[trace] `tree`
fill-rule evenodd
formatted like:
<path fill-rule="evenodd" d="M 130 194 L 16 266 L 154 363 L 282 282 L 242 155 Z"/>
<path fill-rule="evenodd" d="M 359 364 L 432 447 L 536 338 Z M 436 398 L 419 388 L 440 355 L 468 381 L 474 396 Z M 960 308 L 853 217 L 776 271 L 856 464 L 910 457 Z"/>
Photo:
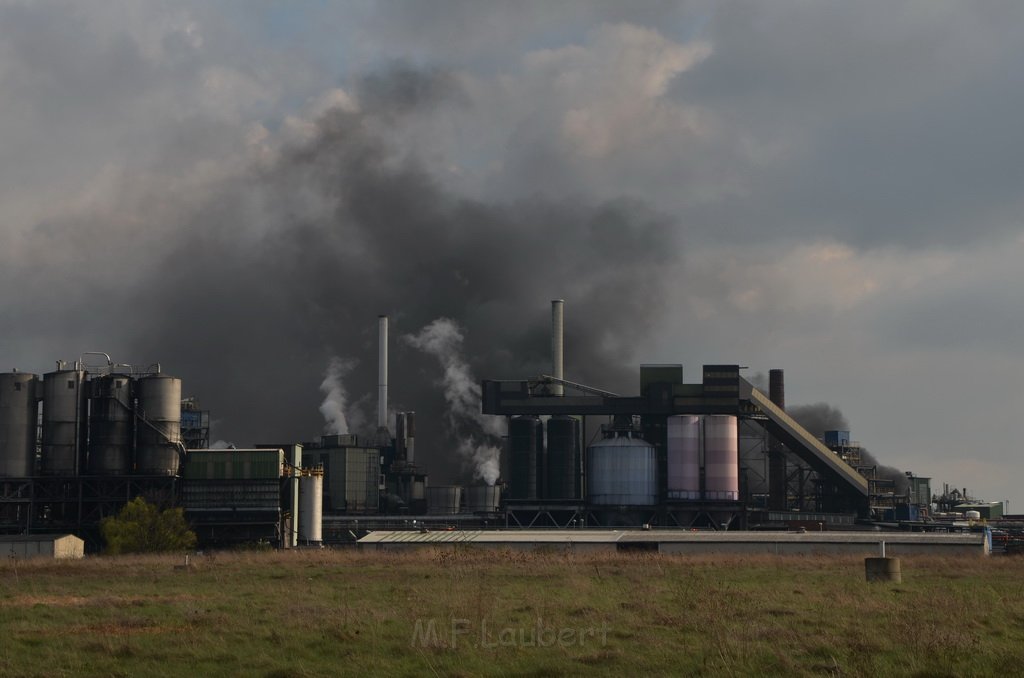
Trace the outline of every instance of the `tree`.
<path fill-rule="evenodd" d="M 196 543 L 196 535 L 189 528 L 181 508 L 168 509 L 160 511 L 158 507 L 145 501 L 142 497 L 137 497 L 122 508 L 118 515 L 104 518 L 101 522 L 101 532 L 106 544 L 106 553 L 110 554 L 179 551 L 194 549 Z"/>

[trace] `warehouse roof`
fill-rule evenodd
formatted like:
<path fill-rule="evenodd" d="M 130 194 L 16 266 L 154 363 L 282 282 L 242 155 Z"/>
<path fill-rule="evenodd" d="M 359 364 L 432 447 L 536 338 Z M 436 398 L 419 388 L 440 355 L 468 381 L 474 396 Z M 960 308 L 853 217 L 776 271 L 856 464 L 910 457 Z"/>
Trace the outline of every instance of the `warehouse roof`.
<path fill-rule="evenodd" d="M 453 530 L 449 531 L 374 531 L 359 540 L 360 544 L 438 543 L 509 544 L 563 544 L 582 543 L 605 544 L 634 543 L 732 543 L 877 544 L 884 541 L 888 544 L 948 544 L 981 545 L 985 540 L 984 533 L 949 534 L 942 533 L 878 532 L 751 532 L 731 531 L 721 532 L 674 530 Z"/>

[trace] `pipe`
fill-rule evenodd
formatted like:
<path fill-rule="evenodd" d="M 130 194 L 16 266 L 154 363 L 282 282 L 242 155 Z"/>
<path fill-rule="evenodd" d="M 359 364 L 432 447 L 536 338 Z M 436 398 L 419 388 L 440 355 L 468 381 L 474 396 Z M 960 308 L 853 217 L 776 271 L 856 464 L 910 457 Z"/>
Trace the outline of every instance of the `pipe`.
<path fill-rule="evenodd" d="M 113 367 L 113 363 L 110 357 L 107 353 L 98 351 L 88 351 L 81 354 L 79 361 L 84 367 L 85 362 L 84 358 L 88 355 L 93 355 L 102 356 L 106 359 L 107 367 Z"/>
<path fill-rule="evenodd" d="M 782 410 L 785 411 L 785 398 L 784 371 L 781 369 L 771 369 L 769 372 L 769 399 Z"/>
<path fill-rule="evenodd" d="M 411 465 L 414 463 L 415 441 L 415 412 L 406 412 L 406 462 Z"/>
<path fill-rule="evenodd" d="M 552 332 L 551 336 L 552 356 L 552 376 L 556 379 L 560 380 L 564 379 L 564 364 L 563 360 L 564 338 L 564 301 L 560 299 L 551 301 L 552 309 Z M 552 396 L 564 396 L 564 386 L 556 382 L 552 388 Z"/>
<path fill-rule="evenodd" d="M 786 510 L 788 506 L 788 495 L 787 478 L 788 472 L 786 459 L 782 444 L 777 438 L 771 437 L 769 445 L 769 508 L 773 510 Z M 785 396 L 784 373 L 783 369 L 770 369 L 769 374 L 769 400 L 781 410 L 785 412 Z"/>
<path fill-rule="evenodd" d="M 379 386 L 378 401 L 378 430 L 386 430 L 388 419 L 387 415 L 388 397 L 388 317 L 381 314 L 378 318 L 379 344 L 379 375 L 378 382 Z"/>

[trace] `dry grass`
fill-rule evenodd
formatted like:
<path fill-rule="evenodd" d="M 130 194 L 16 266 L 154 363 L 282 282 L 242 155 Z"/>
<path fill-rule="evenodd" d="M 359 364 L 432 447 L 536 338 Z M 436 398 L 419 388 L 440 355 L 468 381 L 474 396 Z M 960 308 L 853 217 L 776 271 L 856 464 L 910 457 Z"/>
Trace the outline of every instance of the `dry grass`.
<path fill-rule="evenodd" d="M 267 676 L 370 675 L 845 675 L 1014 675 L 1024 654 L 1024 559 L 905 557 L 903 585 L 865 583 L 861 557 L 688 557 L 647 554 L 578 554 L 475 550 L 425 550 L 403 553 L 338 551 L 244 552 L 195 557 L 186 571 L 180 557 L 150 556 L 95 557 L 76 562 L 35 561 L 0 564 L 0 676 L 119 675 L 263 675 Z"/>

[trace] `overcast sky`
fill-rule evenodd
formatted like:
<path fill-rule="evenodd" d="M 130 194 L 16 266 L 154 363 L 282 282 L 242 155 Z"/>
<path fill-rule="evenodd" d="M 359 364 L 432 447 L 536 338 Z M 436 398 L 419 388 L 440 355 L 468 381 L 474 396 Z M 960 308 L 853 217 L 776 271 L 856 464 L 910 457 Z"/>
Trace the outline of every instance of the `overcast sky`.
<path fill-rule="evenodd" d="M 788 404 L 826 402 L 843 410 L 854 436 L 885 462 L 1024 511 L 1023 465 L 1012 423 L 1021 410 L 1024 261 L 1024 67 L 1024 4 L 1013 2 L 479 2 L 12 2 L 0 0 L 0 356 L 13 368 L 42 373 L 86 350 L 107 350 L 121 362 L 160 362 L 214 413 L 216 437 L 241 443 L 312 438 L 321 432 L 319 383 L 332 355 L 359 362 L 346 384 L 354 410 L 373 411 L 376 314 L 393 317 L 395 406 L 432 413 L 442 367 L 400 339 L 445 316 L 463 328 L 465 356 L 477 378 L 523 378 L 544 368 L 549 299 L 566 298 L 567 376 L 601 387 L 635 389 L 640 362 L 682 362 L 689 382 L 706 362 L 741 363 L 752 373 L 785 368 Z"/>

